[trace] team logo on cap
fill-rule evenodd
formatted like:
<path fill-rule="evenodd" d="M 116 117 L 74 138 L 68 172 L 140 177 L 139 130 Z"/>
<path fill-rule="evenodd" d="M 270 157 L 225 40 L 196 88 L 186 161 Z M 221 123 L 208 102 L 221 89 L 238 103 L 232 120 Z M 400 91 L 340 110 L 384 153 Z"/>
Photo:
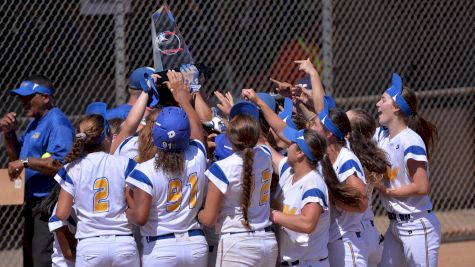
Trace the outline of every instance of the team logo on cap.
<path fill-rule="evenodd" d="M 176 136 L 176 135 L 175 131 L 171 130 L 173 131 L 169 131 L 168 134 L 167 132 L 169 139 L 171 139 Z"/>

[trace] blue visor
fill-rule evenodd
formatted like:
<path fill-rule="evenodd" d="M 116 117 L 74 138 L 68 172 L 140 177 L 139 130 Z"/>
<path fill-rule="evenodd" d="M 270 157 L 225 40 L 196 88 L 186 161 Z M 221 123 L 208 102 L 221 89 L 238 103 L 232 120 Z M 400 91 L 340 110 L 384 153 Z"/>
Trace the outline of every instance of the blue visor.
<path fill-rule="evenodd" d="M 86 109 L 86 115 L 91 115 L 96 114 L 102 116 L 104 120 L 104 128 L 99 139 L 97 140 L 96 144 L 100 143 L 108 136 L 110 132 L 110 128 L 108 122 L 106 118 L 107 104 L 103 102 L 96 102 L 89 104 Z"/>
<path fill-rule="evenodd" d="M 274 97 L 267 93 L 257 93 L 257 96 L 271 109 L 274 113 L 276 110 L 276 102 Z"/>
<path fill-rule="evenodd" d="M 233 154 L 232 146 L 228 138 L 225 134 L 220 134 L 215 137 L 215 141 L 216 147 L 214 153 L 215 159 L 217 160 L 221 160 L 226 158 Z"/>
<path fill-rule="evenodd" d="M 410 116 L 413 114 L 409 106 L 402 95 L 402 80 L 400 76 L 396 73 L 392 73 L 392 82 L 391 87 L 389 87 L 386 91 L 387 94 L 393 99 L 396 104 L 403 112 L 406 116 Z"/>
<path fill-rule="evenodd" d="M 297 144 L 300 149 L 306 156 L 309 160 L 314 161 L 315 161 L 315 158 L 311 152 L 311 150 L 305 141 L 304 136 L 304 130 L 302 130 L 298 131 L 288 126 L 284 129 L 284 135 L 288 140 Z"/>
<path fill-rule="evenodd" d="M 54 94 L 52 89 L 35 83 L 30 81 L 23 81 L 20 85 L 20 87 L 16 89 L 10 91 L 10 95 L 14 95 L 27 96 L 32 95 L 37 93 L 50 95 Z"/>
<path fill-rule="evenodd" d="M 290 127 L 294 129 L 297 129 L 296 125 L 293 123 L 292 118 L 293 107 L 293 103 L 291 99 L 286 97 L 284 100 L 284 107 L 282 111 L 280 112 L 278 116 Z"/>
<path fill-rule="evenodd" d="M 147 74 L 149 76 L 154 73 L 155 70 L 153 68 L 147 67 L 141 67 L 136 69 L 130 74 L 129 81 L 129 88 L 139 90 L 143 89 L 142 82 L 145 74 Z"/>
<path fill-rule="evenodd" d="M 318 115 L 321 122 L 328 131 L 329 131 L 338 138 L 338 139 L 343 140 L 345 136 L 344 135 L 338 127 L 334 124 L 330 118 L 329 109 L 332 108 L 336 108 L 336 104 L 331 96 L 324 96 L 324 107 L 323 109 Z"/>
<path fill-rule="evenodd" d="M 230 112 L 230 116 L 231 120 L 234 116 L 241 114 L 248 115 L 253 117 L 259 120 L 259 111 L 258 107 L 254 104 L 250 102 L 246 101 L 243 101 L 236 104 L 231 108 Z"/>

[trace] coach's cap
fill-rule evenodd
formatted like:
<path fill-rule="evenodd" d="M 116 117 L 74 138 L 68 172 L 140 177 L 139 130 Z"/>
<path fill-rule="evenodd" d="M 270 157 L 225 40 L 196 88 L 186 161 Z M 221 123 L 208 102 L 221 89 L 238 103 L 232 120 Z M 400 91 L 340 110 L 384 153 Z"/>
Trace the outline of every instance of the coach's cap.
<path fill-rule="evenodd" d="M 220 134 L 215 137 L 215 141 L 216 147 L 214 152 L 214 156 L 216 160 L 221 160 L 226 158 L 233 154 L 232 146 L 228 138 L 225 134 Z"/>
<path fill-rule="evenodd" d="M 10 91 L 10 95 L 14 95 L 27 96 L 32 95 L 38 93 L 42 94 L 53 95 L 54 91 L 53 89 L 40 85 L 31 81 L 22 81 L 19 88 L 14 89 Z"/>
<path fill-rule="evenodd" d="M 318 114 L 320 120 L 324 127 L 334 135 L 341 140 L 343 140 L 345 136 L 344 135 L 341 131 L 333 122 L 330 118 L 329 112 L 330 108 L 336 108 L 336 106 L 335 102 L 331 96 L 324 96 L 323 100 L 324 102 L 324 107 L 322 111 Z"/>
<path fill-rule="evenodd" d="M 312 161 L 315 161 L 315 158 L 312 153 L 310 148 L 307 144 L 304 138 L 304 130 L 300 130 L 300 131 L 294 129 L 287 126 L 284 130 L 284 135 L 288 140 L 297 144 L 300 149 L 307 157 L 309 159 Z"/>
<path fill-rule="evenodd" d="M 280 112 L 278 116 L 290 127 L 294 129 L 297 129 L 296 125 L 293 123 L 292 118 L 293 107 L 293 103 L 291 99 L 286 97 L 284 100 L 284 107 L 282 111 Z"/>
<path fill-rule="evenodd" d="M 257 106 L 254 103 L 246 101 L 242 101 L 242 102 L 237 103 L 231 108 L 230 113 L 230 119 L 237 115 L 242 114 L 248 115 L 253 117 L 259 120 L 259 110 Z"/>
<path fill-rule="evenodd" d="M 141 67 L 136 69 L 130 74 L 129 81 L 129 88 L 132 89 L 139 90 L 143 90 L 144 82 L 145 82 L 144 75 L 146 74 L 149 76 L 154 73 L 154 69 L 150 67 Z"/>
<path fill-rule="evenodd" d="M 400 76 L 396 73 L 392 73 L 392 82 L 391 87 L 389 87 L 386 91 L 386 92 L 394 101 L 401 109 L 406 116 L 411 116 L 413 113 L 411 109 L 402 95 L 402 80 Z"/>
<path fill-rule="evenodd" d="M 156 147 L 161 150 L 172 152 L 180 152 L 185 150 L 188 146 L 191 133 L 190 123 L 186 112 L 181 108 L 173 106 L 169 106 L 162 109 L 158 115 L 153 128 L 153 140 Z"/>
<path fill-rule="evenodd" d="M 110 133 L 110 129 L 109 124 L 106 118 L 107 106 L 107 104 L 103 102 L 94 102 L 90 104 L 89 104 L 86 109 L 86 115 L 91 115 L 96 114 L 102 116 L 104 120 L 104 128 L 99 138 L 96 143 L 97 144 L 101 143 Z"/>
<path fill-rule="evenodd" d="M 275 112 L 276 110 L 276 101 L 274 97 L 267 93 L 257 93 L 257 95 L 271 110 Z"/>

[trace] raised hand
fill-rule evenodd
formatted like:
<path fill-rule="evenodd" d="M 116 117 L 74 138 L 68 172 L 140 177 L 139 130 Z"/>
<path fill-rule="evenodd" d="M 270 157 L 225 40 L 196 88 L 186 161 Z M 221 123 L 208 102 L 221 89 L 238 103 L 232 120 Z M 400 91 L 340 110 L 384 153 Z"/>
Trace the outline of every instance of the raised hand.
<path fill-rule="evenodd" d="M 289 97 L 289 99 L 292 95 L 291 91 L 292 87 L 291 83 L 278 81 L 272 78 L 270 78 L 270 82 L 271 80 L 277 87 L 275 88 L 278 93 L 284 97 Z"/>
<path fill-rule="evenodd" d="M 180 104 L 187 102 L 189 103 L 191 101 L 192 97 L 189 91 L 184 84 L 182 74 L 173 70 L 168 70 L 167 75 L 168 79 L 165 83 L 169 89 L 173 96 L 176 102 Z"/>
<path fill-rule="evenodd" d="M 297 60 L 293 62 L 299 64 L 299 70 L 301 70 L 310 75 L 319 75 L 318 72 L 311 62 L 309 57 L 305 60 Z"/>
<path fill-rule="evenodd" d="M 14 112 L 9 112 L 11 113 L 7 113 L 0 121 L 0 127 L 1 131 L 5 133 L 9 132 L 14 131 L 16 130 L 17 122 L 16 117 L 16 113 Z"/>
<path fill-rule="evenodd" d="M 234 104 L 234 100 L 232 95 L 230 92 L 226 92 L 226 94 L 224 95 L 220 92 L 219 91 L 215 91 L 214 94 L 218 99 L 220 103 L 217 104 L 217 107 L 227 116 L 229 116 L 230 112 L 231 109 Z"/>
<path fill-rule="evenodd" d="M 242 92 L 242 96 L 246 99 L 256 104 L 258 103 L 259 98 L 256 93 L 254 89 L 243 89 Z"/>

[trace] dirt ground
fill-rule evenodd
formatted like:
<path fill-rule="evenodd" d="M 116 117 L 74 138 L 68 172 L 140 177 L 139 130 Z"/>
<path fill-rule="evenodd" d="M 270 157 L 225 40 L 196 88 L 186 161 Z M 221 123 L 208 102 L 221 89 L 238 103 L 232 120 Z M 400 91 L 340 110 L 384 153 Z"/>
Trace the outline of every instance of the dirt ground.
<path fill-rule="evenodd" d="M 439 260 L 439 266 L 444 267 L 475 266 L 475 241 L 465 241 L 465 242 L 443 243 L 440 249 Z"/>

